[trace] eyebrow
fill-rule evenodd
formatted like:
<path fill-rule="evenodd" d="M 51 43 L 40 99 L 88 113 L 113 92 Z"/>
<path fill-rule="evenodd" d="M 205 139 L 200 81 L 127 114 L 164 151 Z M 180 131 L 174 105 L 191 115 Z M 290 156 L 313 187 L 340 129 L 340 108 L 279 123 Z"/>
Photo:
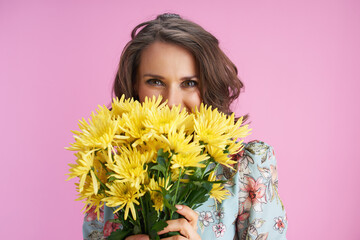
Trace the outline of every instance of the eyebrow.
<path fill-rule="evenodd" d="M 159 75 L 153 74 L 144 74 L 143 77 L 151 77 L 155 78 L 164 79 L 164 77 Z M 190 76 L 182 77 L 181 80 L 186 80 L 195 78 L 199 79 L 200 78 L 196 75 L 192 75 L 194 76 Z"/>

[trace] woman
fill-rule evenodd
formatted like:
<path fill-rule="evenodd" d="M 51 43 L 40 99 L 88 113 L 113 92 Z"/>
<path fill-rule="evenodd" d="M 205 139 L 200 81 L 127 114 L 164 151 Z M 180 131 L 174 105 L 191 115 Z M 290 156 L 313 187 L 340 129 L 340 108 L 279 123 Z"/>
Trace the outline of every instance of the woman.
<path fill-rule="evenodd" d="M 131 33 L 132 39 L 123 50 L 113 88 L 115 95 L 119 98 L 122 94 L 143 101 L 146 96 L 161 95 L 167 100 L 169 106 L 178 105 L 191 111 L 202 102 L 211 105 L 226 114 L 230 114 L 230 104 L 238 97 L 243 86 L 242 82 L 238 79 L 236 67 L 221 50 L 217 39 L 201 27 L 195 23 L 182 19 L 177 14 L 161 14 L 154 20 L 139 24 Z M 179 214 L 184 215 L 184 219 L 172 220 L 168 221 L 168 226 L 158 234 L 175 231 L 179 231 L 181 235 L 176 236 L 166 239 L 249 239 L 285 239 L 287 221 L 281 201 L 277 193 L 277 181 L 276 164 L 272 148 L 263 142 L 256 141 L 246 144 L 244 150 L 232 158 L 237 161 L 236 171 L 221 167 L 217 173 L 219 177 L 227 180 L 226 187 L 231 193 L 231 197 L 219 204 L 210 199 L 195 211 L 186 206 L 177 206 Z M 84 239 L 101 239 L 120 227 L 108 220 L 114 217 L 110 208 L 105 207 L 103 217 L 98 222 L 91 211 L 86 214 L 83 229 Z M 128 240 L 141 239 L 148 239 L 146 235 L 129 236 Z"/>

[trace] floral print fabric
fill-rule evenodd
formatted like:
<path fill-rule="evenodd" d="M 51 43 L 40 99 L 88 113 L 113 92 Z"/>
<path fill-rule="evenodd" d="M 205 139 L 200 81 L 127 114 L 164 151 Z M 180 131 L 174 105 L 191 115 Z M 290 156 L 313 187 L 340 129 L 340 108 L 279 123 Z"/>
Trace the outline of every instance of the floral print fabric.
<path fill-rule="evenodd" d="M 283 204 L 278 193 L 278 179 L 277 175 L 275 155 L 272 147 L 261 141 L 253 141 L 244 145 L 243 151 L 231 157 L 238 162 L 232 169 L 219 167 L 217 173 L 217 179 L 226 180 L 225 187 L 232 195 L 221 203 L 217 203 L 211 198 L 195 211 L 199 213 L 198 224 L 198 232 L 203 240 L 219 239 L 260 240 L 270 240 L 277 239 L 282 240 L 286 239 L 287 219 Z M 84 239 L 91 240 L 104 239 L 111 234 L 111 232 L 122 228 L 122 226 L 108 221 L 114 217 L 110 208 L 106 207 L 101 210 L 99 221 L 94 212 L 90 210 L 85 216 L 83 227 L 83 235 Z"/>

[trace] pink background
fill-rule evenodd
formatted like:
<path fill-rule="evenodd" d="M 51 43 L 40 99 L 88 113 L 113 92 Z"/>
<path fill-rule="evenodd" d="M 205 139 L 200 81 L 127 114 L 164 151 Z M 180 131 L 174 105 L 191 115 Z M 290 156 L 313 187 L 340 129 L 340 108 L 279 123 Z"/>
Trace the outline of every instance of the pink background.
<path fill-rule="evenodd" d="M 287 210 L 289 220 L 288 239 L 359 239 L 360 190 L 359 183 L 360 89 L 360 3 L 355 0 L 315 0 L 292 1 L 284 0 L 262 1 L 211 1 L 207 0 L 165 1 L 9 1 L 0 0 L 0 99 L 2 103 L 1 112 L 1 167 L 0 176 L 1 197 L 0 230 L 2 239 L 81 239 L 82 213 L 82 203 L 74 201 L 75 193 L 74 181 L 65 182 L 68 164 L 74 161 L 73 153 L 63 150 L 73 139 L 70 130 L 77 129 L 77 119 L 88 117 L 98 104 L 109 104 L 111 87 L 120 54 L 134 26 L 163 12 L 178 12 L 184 17 L 197 22 L 218 37 L 224 50 L 238 67 L 240 76 L 246 84 L 246 90 L 234 108 L 238 114 L 249 113 L 252 121 L 253 135 L 248 139 L 261 139 L 274 146 L 277 155 L 279 175 L 279 190 Z"/>

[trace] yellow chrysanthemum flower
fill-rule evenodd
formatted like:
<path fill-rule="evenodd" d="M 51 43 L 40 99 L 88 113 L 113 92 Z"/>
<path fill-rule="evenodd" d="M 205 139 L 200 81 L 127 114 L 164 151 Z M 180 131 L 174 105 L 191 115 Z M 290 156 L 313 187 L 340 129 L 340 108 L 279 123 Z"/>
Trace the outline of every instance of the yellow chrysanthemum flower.
<path fill-rule="evenodd" d="M 153 112 L 159 111 L 165 106 L 161 103 L 162 97 L 156 98 L 155 96 L 151 99 L 146 97 L 144 102 L 140 104 L 138 101 L 128 103 L 129 107 L 126 108 L 126 112 L 123 111 L 122 117 L 119 121 L 119 127 L 125 134 L 131 138 L 129 140 L 133 142 L 132 145 L 134 147 L 141 145 L 145 142 L 151 140 L 154 133 L 154 130 L 145 126 L 145 123 L 149 116 L 147 116 Z"/>
<path fill-rule="evenodd" d="M 170 148 L 169 148 L 168 144 L 164 143 L 164 142 L 159 140 L 155 138 L 153 138 L 146 142 L 146 144 L 140 145 L 137 146 L 137 148 L 141 153 L 145 153 L 148 152 L 149 154 L 148 162 L 152 161 L 152 162 L 156 163 L 157 154 L 158 150 L 163 149 L 163 152 L 170 152 Z"/>
<path fill-rule="evenodd" d="M 161 103 L 163 99 L 161 95 L 157 96 L 159 97 L 154 96 L 151 98 L 150 98 L 146 96 L 144 100 L 141 104 L 143 110 L 148 110 L 152 111 L 156 110 L 160 110 L 164 108 L 166 106 L 167 100 L 165 102 Z"/>
<path fill-rule="evenodd" d="M 90 210 L 94 205 L 96 207 L 95 210 L 96 211 L 98 220 L 100 216 L 100 210 L 99 210 L 104 204 L 103 200 L 106 196 L 103 194 L 94 194 L 94 187 L 93 182 L 92 182 L 90 177 L 87 177 L 84 187 L 83 191 L 78 193 L 79 198 L 76 199 L 76 201 L 81 201 L 85 204 L 83 208 L 84 212 L 85 213 Z M 79 184 L 75 184 L 77 187 L 78 192 L 79 190 Z"/>
<path fill-rule="evenodd" d="M 117 121 L 112 119 L 110 111 L 104 106 L 102 108 L 100 105 L 96 115 L 93 111 L 90 118 L 92 119 L 88 119 L 88 124 L 85 119 L 79 120 L 79 125 L 80 131 L 71 131 L 74 133 L 75 143 L 70 144 L 72 147 L 65 148 L 74 151 L 81 151 L 91 149 L 101 149 L 112 148 L 112 143 L 118 126 Z M 120 140 L 121 138 L 125 139 L 129 137 L 123 136 L 117 136 Z"/>
<path fill-rule="evenodd" d="M 164 178 L 159 178 L 159 180 L 157 182 L 155 179 L 151 178 L 149 183 L 148 185 L 148 189 L 150 192 L 151 200 L 153 201 L 154 205 L 153 205 L 156 211 L 162 211 L 164 206 L 163 200 L 163 196 L 161 192 L 162 191 L 161 187 L 162 187 L 167 190 L 171 187 L 169 179 L 166 182 Z"/>
<path fill-rule="evenodd" d="M 180 174 L 180 169 L 181 171 L 182 176 L 185 175 L 192 175 L 194 172 L 194 170 L 185 169 L 185 171 L 180 168 L 172 168 L 170 169 L 171 171 L 171 181 L 175 182 L 179 180 Z M 190 181 L 188 178 L 182 178 L 181 177 L 180 182 L 187 183 Z"/>
<path fill-rule="evenodd" d="M 228 149 L 227 147 L 228 153 L 228 155 L 232 155 L 236 154 L 242 150 L 243 146 L 243 140 L 238 141 L 237 142 L 235 138 L 234 140 L 230 141 L 229 145 L 228 143 Z"/>
<path fill-rule="evenodd" d="M 207 145 L 205 147 L 209 155 L 214 158 L 215 162 L 219 163 L 222 165 L 226 166 L 230 168 L 232 168 L 231 165 L 237 162 L 232 160 L 231 160 L 228 153 L 224 153 L 223 149 Z"/>
<path fill-rule="evenodd" d="M 129 113 L 133 109 L 135 105 L 140 106 L 140 103 L 132 98 L 125 99 L 125 95 L 123 94 L 120 99 L 116 98 L 113 98 L 111 114 L 114 119 L 117 119 L 122 117 L 123 113 Z"/>
<path fill-rule="evenodd" d="M 147 128 L 144 126 L 144 122 L 147 118 L 147 111 L 144 111 L 141 106 L 135 106 L 130 113 L 124 113 L 122 116 L 123 130 L 127 136 L 129 136 L 131 141 L 133 142 L 131 146 L 135 147 L 138 145 L 148 141 L 153 137 L 154 133 L 155 132 L 151 129 Z"/>
<path fill-rule="evenodd" d="M 179 168 L 183 169 L 189 167 L 198 167 L 202 168 L 206 166 L 202 163 L 202 162 L 210 158 L 205 154 L 201 154 L 198 152 L 193 153 L 189 152 L 191 153 L 181 153 L 172 155 L 171 162 L 171 167 L 172 169 Z"/>
<path fill-rule="evenodd" d="M 94 152 L 89 152 L 85 153 L 83 152 L 79 152 L 74 155 L 77 157 L 76 163 L 78 164 L 69 164 L 70 168 L 70 173 L 66 174 L 70 176 L 66 179 L 69 180 L 73 178 L 78 177 L 80 178 L 79 188 L 79 192 L 82 192 L 85 182 L 87 175 L 90 174 L 91 176 L 94 187 L 94 193 L 97 194 L 99 186 L 99 185 L 93 170 L 94 162 Z"/>
<path fill-rule="evenodd" d="M 210 197 L 214 199 L 218 202 L 220 203 L 229 196 L 231 195 L 229 191 L 226 189 L 224 187 L 221 183 L 214 183 L 210 192 Z M 212 172 L 209 176 L 208 180 L 212 182 L 217 180 L 214 172 Z"/>
<path fill-rule="evenodd" d="M 225 115 L 221 113 L 216 109 L 212 110 L 211 105 L 210 107 L 206 107 L 201 103 L 200 110 L 196 109 L 194 117 L 195 140 L 203 142 L 210 146 L 215 146 L 219 148 L 225 148 L 230 137 L 227 133 L 229 127 L 225 124 L 227 119 Z"/>
<path fill-rule="evenodd" d="M 95 152 L 95 155 L 93 165 L 96 176 L 99 178 L 102 183 L 105 183 L 107 181 L 108 175 L 107 177 L 107 172 L 108 170 L 104 168 L 104 165 L 109 164 L 109 165 L 113 165 L 113 159 L 112 155 L 116 152 L 116 147 L 114 147 L 109 158 L 108 153 L 108 151 L 104 150 L 100 150 Z"/>
<path fill-rule="evenodd" d="M 113 212 L 114 214 L 125 207 L 124 219 L 126 220 L 128 216 L 129 210 L 130 209 L 134 220 L 136 220 L 136 213 L 134 204 L 139 205 L 139 203 L 138 199 L 145 194 L 145 192 L 141 192 L 129 182 L 124 182 L 116 181 L 111 184 L 107 184 L 109 190 L 105 192 L 111 196 L 104 198 L 104 201 L 108 207 L 119 207 Z"/>
<path fill-rule="evenodd" d="M 192 121 L 187 112 L 185 108 L 181 110 L 181 106 L 175 106 L 170 109 L 168 106 L 166 106 L 160 109 L 143 109 L 147 111 L 147 118 L 144 122 L 144 126 L 147 128 L 152 129 L 159 135 L 167 133 L 171 131 L 178 129 L 183 125 L 186 129 L 190 129 Z"/>
<path fill-rule="evenodd" d="M 228 127 L 227 133 L 234 138 L 244 138 L 250 134 L 251 129 L 249 129 L 247 124 L 242 126 L 242 123 L 243 117 L 240 117 L 235 123 L 235 116 L 233 112 L 227 119 L 226 123 L 225 123 Z"/>
<path fill-rule="evenodd" d="M 149 153 L 142 153 L 135 148 L 123 148 L 119 150 L 119 153 L 114 156 L 114 165 L 107 165 L 107 167 L 115 173 L 110 176 L 116 177 L 120 182 L 129 182 L 133 186 L 138 189 L 140 189 L 140 184 L 143 184 L 147 176 L 147 167 L 144 167 L 151 157 Z"/>
<path fill-rule="evenodd" d="M 158 135 L 156 138 L 161 141 L 165 143 L 168 148 L 176 153 L 199 153 L 201 152 L 203 147 L 196 141 L 192 141 L 192 135 L 190 135 L 186 136 L 184 129 L 184 127 L 182 127 L 178 132 L 176 129 L 172 129 L 172 130 L 168 132 L 167 136 L 162 135 L 158 137 Z"/>

